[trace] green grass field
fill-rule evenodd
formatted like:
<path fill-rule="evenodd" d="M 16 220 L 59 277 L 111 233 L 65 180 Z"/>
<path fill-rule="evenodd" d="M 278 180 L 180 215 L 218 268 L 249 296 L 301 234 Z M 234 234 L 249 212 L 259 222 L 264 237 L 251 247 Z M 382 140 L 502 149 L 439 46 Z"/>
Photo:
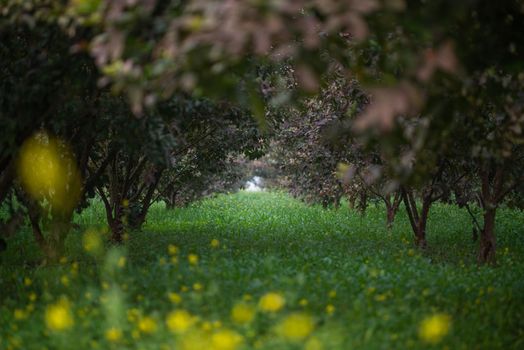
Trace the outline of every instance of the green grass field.
<path fill-rule="evenodd" d="M 371 206 L 364 218 L 344 206 L 337 210 L 324 210 L 317 206 L 310 207 L 281 193 L 240 193 L 205 200 L 186 208 L 167 211 L 160 205 L 153 208 L 142 231 L 129 233 L 129 239 L 122 247 L 98 246 L 105 214 L 97 202 L 75 219 L 83 229 L 70 235 L 67 242 L 67 255 L 58 266 L 39 266 L 41 257 L 27 229 L 8 241 L 8 250 L 0 255 L 0 349 L 308 349 L 524 349 L 524 215 L 518 211 L 500 210 L 497 222 L 498 244 L 498 267 L 479 267 L 475 265 L 476 245 L 471 238 L 471 222 L 464 210 L 439 204 L 431 210 L 428 232 L 428 250 L 423 252 L 414 249 L 406 217 L 401 211 L 391 232 L 385 231 L 383 207 Z"/>

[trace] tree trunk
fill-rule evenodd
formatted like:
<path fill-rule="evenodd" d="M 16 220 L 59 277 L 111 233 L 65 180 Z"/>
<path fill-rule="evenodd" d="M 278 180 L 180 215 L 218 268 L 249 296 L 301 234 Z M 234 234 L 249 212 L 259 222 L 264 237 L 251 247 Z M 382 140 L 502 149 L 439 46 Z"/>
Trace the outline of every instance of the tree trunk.
<path fill-rule="evenodd" d="M 484 224 L 481 233 L 479 248 L 478 260 L 479 264 L 493 264 L 496 262 L 495 255 L 496 250 L 495 225 L 496 209 L 487 209 L 484 214 Z"/>
<path fill-rule="evenodd" d="M 357 208 L 361 215 L 364 216 L 367 208 L 367 201 L 368 197 L 366 192 L 365 191 L 361 191 L 359 195 L 359 199 L 358 208 Z"/>
<path fill-rule="evenodd" d="M 8 194 L 10 189 L 12 188 L 12 184 L 14 173 L 13 166 L 13 162 L 10 160 L 8 160 L 5 166 L 5 168 L 0 170 L 0 205 L 4 201 Z"/>
<path fill-rule="evenodd" d="M 394 220 L 396 215 L 396 211 L 394 207 L 392 205 L 388 204 L 386 204 L 386 211 L 387 209 L 386 218 L 386 224 L 387 230 L 391 230 L 393 227 Z"/>
<path fill-rule="evenodd" d="M 480 168 L 481 188 L 481 198 L 484 205 L 484 212 L 483 216 L 484 220 L 483 226 L 480 232 L 480 237 L 478 259 L 478 264 L 496 264 L 496 258 L 495 220 L 497 207 L 504 197 L 503 192 L 503 184 L 505 176 L 505 167 L 502 165 L 491 164 Z"/>
<path fill-rule="evenodd" d="M 414 233 L 415 243 L 418 247 L 423 248 L 427 248 L 426 233 L 427 219 L 432 202 L 431 195 L 431 191 L 427 194 L 423 196 L 423 202 L 422 209 L 420 215 L 416 206 L 416 202 L 412 193 L 404 188 L 402 188 L 401 191 L 403 200 L 405 204 L 406 209 L 411 226 Z"/>
<path fill-rule="evenodd" d="M 123 225 L 121 220 L 115 220 L 111 223 L 110 227 L 112 232 L 111 239 L 111 241 L 119 244 L 123 242 Z"/>
<path fill-rule="evenodd" d="M 123 230 L 122 213 L 123 215 L 121 204 L 114 202 L 114 209 L 104 191 L 102 187 L 97 186 L 97 189 L 104 205 L 106 213 L 106 219 L 112 234 L 111 236 L 111 240 L 116 243 L 121 243 L 123 236 Z"/>
<path fill-rule="evenodd" d="M 426 229 L 428 216 L 431 204 L 431 199 L 424 196 L 423 200 L 423 204 L 420 216 L 417 225 L 417 229 L 415 233 L 415 242 L 418 247 L 423 248 L 427 248 L 426 233 Z"/>
<path fill-rule="evenodd" d="M 175 208 L 175 201 L 174 197 L 169 196 L 171 197 L 166 197 L 165 200 L 166 209 L 170 210 Z"/>
<path fill-rule="evenodd" d="M 154 181 L 149 184 L 147 191 L 142 201 L 142 205 L 139 213 L 135 219 L 133 223 L 133 229 L 140 229 L 145 221 L 149 210 L 154 201 L 153 196 L 158 186 L 164 170 L 163 167 L 155 172 L 155 176 Z"/>
<path fill-rule="evenodd" d="M 64 256 L 65 248 L 65 240 L 71 228 L 71 223 L 72 215 L 56 216 L 52 218 L 47 231 L 47 239 L 44 235 L 41 228 L 41 217 L 36 206 L 31 204 L 27 207 L 31 226 L 35 240 L 46 257 L 46 263 L 56 263 Z"/>
<path fill-rule="evenodd" d="M 401 203 L 401 197 L 402 199 L 400 192 L 396 192 L 392 201 L 392 197 L 391 194 L 386 195 L 381 197 L 383 200 L 386 206 L 386 224 L 387 230 L 391 230 L 393 227 L 394 220 L 395 218 Z"/>
<path fill-rule="evenodd" d="M 348 197 L 348 205 L 350 209 L 355 209 L 356 197 L 357 196 L 351 195 L 349 196 Z"/>
<path fill-rule="evenodd" d="M 123 240 L 124 226 L 122 214 L 123 214 L 122 208 L 120 205 L 116 205 L 116 207 L 114 213 L 114 217 L 111 218 L 109 222 L 110 222 L 110 228 L 112 233 L 111 240 L 115 243 L 122 243 Z"/>

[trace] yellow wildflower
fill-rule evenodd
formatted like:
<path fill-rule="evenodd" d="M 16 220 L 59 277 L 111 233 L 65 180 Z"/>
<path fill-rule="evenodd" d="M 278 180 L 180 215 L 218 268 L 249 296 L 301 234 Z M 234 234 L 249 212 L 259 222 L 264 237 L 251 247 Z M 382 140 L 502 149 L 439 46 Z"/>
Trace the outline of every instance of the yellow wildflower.
<path fill-rule="evenodd" d="M 210 243 L 211 247 L 214 248 L 218 248 L 220 244 L 219 240 L 215 239 L 212 239 Z"/>
<path fill-rule="evenodd" d="M 242 336 L 236 332 L 231 330 L 223 329 L 216 332 L 212 335 L 211 340 L 212 349 L 217 350 L 234 350 L 238 348 L 242 344 L 243 340 Z"/>
<path fill-rule="evenodd" d="M 69 287 L 69 280 L 68 276 L 64 275 L 63 275 L 60 280 L 63 285 L 67 287 L 68 285 Z"/>
<path fill-rule="evenodd" d="M 175 304 L 180 304 L 182 300 L 182 298 L 178 293 L 172 292 L 168 294 L 168 297 L 171 302 Z"/>
<path fill-rule="evenodd" d="M 15 309 L 14 314 L 14 318 L 17 320 L 21 320 L 26 318 L 26 312 L 25 314 L 24 310 L 19 309 Z"/>
<path fill-rule="evenodd" d="M 141 311 L 135 308 L 130 308 L 132 309 L 127 310 L 127 318 L 129 322 L 137 322 L 141 315 Z"/>
<path fill-rule="evenodd" d="M 30 286 L 32 284 L 32 280 L 29 278 L 28 277 L 24 277 L 24 285 L 26 286 Z"/>
<path fill-rule="evenodd" d="M 379 302 L 385 301 L 387 299 L 387 295 L 385 294 L 379 294 L 375 296 L 375 300 Z"/>
<path fill-rule="evenodd" d="M 419 337 L 425 341 L 429 343 L 438 343 L 443 337 L 447 335 L 450 329 L 451 325 L 451 320 L 449 316 L 445 314 L 439 313 L 425 318 L 421 323 L 419 329 Z"/>
<path fill-rule="evenodd" d="M 267 312 L 276 312 L 280 310 L 285 304 L 285 300 L 283 296 L 278 293 L 274 292 L 269 292 L 262 296 L 259 301 L 259 307 L 262 311 Z"/>
<path fill-rule="evenodd" d="M 141 319 L 138 323 L 138 329 L 143 333 L 150 334 L 155 332 L 157 328 L 157 326 L 156 322 L 152 317 L 146 316 Z"/>
<path fill-rule="evenodd" d="M 308 300 L 304 298 L 303 298 L 299 301 L 299 305 L 303 307 L 306 307 L 308 304 Z"/>
<path fill-rule="evenodd" d="M 193 290 L 197 291 L 201 291 L 203 289 L 203 285 L 201 283 L 197 282 L 193 284 Z"/>
<path fill-rule="evenodd" d="M 99 232 L 93 229 L 89 229 L 84 233 L 83 237 L 83 241 L 82 239 L 84 249 L 89 253 L 94 254 L 98 254 L 101 252 L 103 245 L 102 239 L 100 236 Z"/>
<path fill-rule="evenodd" d="M 303 313 L 293 313 L 285 318 L 277 327 L 277 332 L 283 337 L 291 341 L 300 341 L 304 339 L 313 331 L 314 327 L 314 322 L 311 316 Z"/>
<path fill-rule="evenodd" d="M 118 261 L 117 265 L 120 269 L 121 268 L 125 267 L 126 261 L 126 257 L 122 256 L 118 259 Z"/>
<path fill-rule="evenodd" d="M 176 245 L 170 244 L 168 246 L 168 252 L 170 255 L 174 255 L 177 254 L 178 250 L 178 247 Z"/>
<path fill-rule="evenodd" d="M 187 333 L 182 337 L 179 338 L 177 344 L 177 349 L 186 350 L 203 350 L 212 349 L 211 341 L 210 336 L 207 332 L 198 330 L 192 330 Z"/>
<path fill-rule="evenodd" d="M 192 265 L 197 265 L 199 260 L 199 259 L 198 255 L 194 254 L 189 254 L 188 259 L 189 263 Z"/>
<path fill-rule="evenodd" d="M 311 337 L 306 343 L 304 349 L 305 350 L 322 350 L 323 348 L 323 346 L 321 342 L 318 338 L 314 337 Z"/>
<path fill-rule="evenodd" d="M 38 202 L 46 200 L 50 205 L 53 211 L 66 212 L 72 211 L 80 199 L 81 191 L 81 178 L 73 154 L 64 142 L 44 132 L 39 132 L 25 141 L 20 150 L 18 161 L 18 174 L 22 185 L 25 191 Z"/>
<path fill-rule="evenodd" d="M 45 321 L 48 328 L 53 331 L 62 331 L 70 328 L 73 326 L 74 322 L 70 307 L 69 300 L 62 298 L 57 303 L 50 305 L 46 308 L 45 315 Z"/>
<path fill-rule="evenodd" d="M 333 314 L 335 312 L 335 308 L 332 304 L 328 304 L 326 307 L 326 313 L 329 315 Z"/>
<path fill-rule="evenodd" d="M 231 312 L 231 317 L 233 321 L 239 324 L 245 324 L 249 323 L 253 320 L 256 311 L 254 307 L 248 304 L 244 303 L 237 303 L 233 308 Z"/>
<path fill-rule="evenodd" d="M 178 333 L 184 333 L 189 329 L 196 323 L 197 319 L 196 317 L 192 315 L 188 312 L 184 310 L 178 310 L 171 312 L 167 315 L 166 322 L 167 327 L 173 332 Z"/>
<path fill-rule="evenodd" d="M 107 330 L 106 329 L 105 335 L 106 339 L 111 342 L 118 342 L 122 337 L 122 332 L 120 329 L 113 327 L 112 327 Z"/>

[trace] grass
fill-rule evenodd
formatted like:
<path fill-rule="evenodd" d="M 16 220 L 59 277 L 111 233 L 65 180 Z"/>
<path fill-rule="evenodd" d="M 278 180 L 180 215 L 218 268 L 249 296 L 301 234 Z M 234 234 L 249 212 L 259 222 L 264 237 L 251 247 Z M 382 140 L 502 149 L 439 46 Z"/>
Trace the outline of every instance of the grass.
<path fill-rule="evenodd" d="M 42 267 L 37 263 L 41 257 L 26 228 L 10 240 L 8 250 L 0 256 L 0 349 L 214 349 L 442 349 L 518 349 L 524 347 L 524 245 L 522 231 L 524 216 L 519 211 L 500 210 L 497 220 L 499 266 L 495 268 L 475 266 L 476 244 L 471 239 L 471 222 L 466 212 L 452 206 L 438 205 L 432 209 L 428 229 L 429 248 L 423 252 L 414 249 L 406 216 L 401 211 L 391 233 L 384 229 L 384 208 L 372 205 L 364 218 L 344 207 L 337 210 L 325 210 L 316 206 L 308 206 L 281 193 L 240 193 L 203 200 L 186 208 L 167 211 L 160 205 L 153 207 L 142 232 L 130 232 L 128 242 L 121 247 L 106 245 L 101 253 L 87 252 L 83 245 L 84 230 L 103 227 L 104 215 L 102 205 L 95 203 L 74 220 L 83 228 L 68 238 L 66 259 L 58 266 Z M 199 319 L 185 320 L 193 326 L 184 333 L 165 322 L 172 310 L 185 310 Z M 275 292 L 285 298 L 285 307 L 273 313 L 260 310 L 259 299 L 268 292 Z M 257 314 L 250 322 L 240 324 L 230 317 L 232 308 L 239 303 Z M 63 330 L 52 323 L 52 305 L 62 306 L 62 321 L 70 314 L 72 323 L 62 322 Z M 436 321 L 428 327 L 438 334 L 421 335 L 421 324 L 436 314 Z M 198 256 L 198 263 L 193 265 L 187 260 L 190 254 Z M 218 248 L 211 245 L 212 239 L 219 241 Z"/>

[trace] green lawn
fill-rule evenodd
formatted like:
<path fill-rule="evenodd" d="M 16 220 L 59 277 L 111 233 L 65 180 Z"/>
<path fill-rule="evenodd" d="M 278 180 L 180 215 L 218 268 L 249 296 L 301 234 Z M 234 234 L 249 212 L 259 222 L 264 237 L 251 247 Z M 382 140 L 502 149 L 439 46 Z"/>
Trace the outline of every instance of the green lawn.
<path fill-rule="evenodd" d="M 524 214 L 510 210 L 500 210 L 497 222 L 499 264 L 496 268 L 475 266 L 476 245 L 471 238 L 471 222 L 464 210 L 439 204 L 431 210 L 428 230 L 428 249 L 424 253 L 414 249 L 406 217 L 401 211 L 391 233 L 385 231 L 383 207 L 371 206 L 364 218 L 344 206 L 338 210 L 324 210 L 316 206 L 310 207 L 281 193 L 240 193 L 204 200 L 187 208 L 168 211 L 159 205 L 153 208 L 142 232 L 131 232 L 127 243 L 121 247 L 105 246 L 102 253 L 96 251 L 97 233 L 83 233 L 102 231 L 104 215 L 101 205 L 96 203 L 75 219 L 83 229 L 71 234 L 67 243 L 67 256 L 59 266 L 41 267 L 38 251 L 27 229 L 9 240 L 8 250 L 0 255 L 0 349 L 263 349 L 507 349 L 524 349 Z M 273 312 L 264 311 L 264 306 L 278 308 L 278 299 L 260 304 L 260 297 L 272 291 L 285 298 L 285 306 Z M 422 321 L 436 315 L 444 315 L 428 326 L 436 335 L 420 335 Z M 199 261 L 191 265 L 188 257 L 195 254 Z M 231 309 L 236 305 L 239 313 L 232 317 Z"/>

